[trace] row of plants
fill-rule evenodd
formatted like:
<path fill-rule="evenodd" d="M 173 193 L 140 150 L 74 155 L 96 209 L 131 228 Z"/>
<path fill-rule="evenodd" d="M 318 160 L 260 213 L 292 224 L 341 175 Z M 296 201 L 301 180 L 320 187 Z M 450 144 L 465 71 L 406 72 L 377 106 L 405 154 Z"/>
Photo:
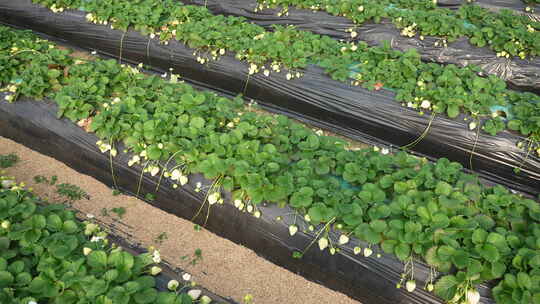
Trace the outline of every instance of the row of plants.
<path fill-rule="evenodd" d="M 517 14 L 505 8 L 496 13 L 468 1 L 456 10 L 438 7 L 437 1 L 397 0 L 359 0 L 343 1 L 321 0 L 258 0 L 257 11 L 267 8 L 284 7 L 280 14 L 287 14 L 289 6 L 316 11 L 325 11 L 333 15 L 349 18 L 356 25 L 348 30 L 354 39 L 358 34 L 355 30 L 362 24 L 369 21 L 379 22 L 384 18 L 389 18 L 398 28 L 402 30 L 401 34 L 410 37 L 419 35 L 421 40 L 425 36 L 436 36 L 445 39 L 439 44 L 442 46 L 461 37 L 468 37 L 471 44 L 480 47 L 488 46 L 495 51 L 497 55 L 509 58 L 517 56 L 523 59 L 540 55 L 540 36 L 537 32 L 540 28 L 540 23 L 533 20 L 527 16 Z"/>
<path fill-rule="evenodd" d="M 451 303 L 478 303 L 479 296 L 474 286 L 492 280 L 498 280 L 492 294 L 498 303 L 540 303 L 540 205 L 535 201 L 513 193 L 501 186 L 489 187 L 482 185 L 476 176 L 464 173 L 460 164 L 443 159 L 433 163 L 403 152 L 392 154 L 374 149 L 350 149 L 345 141 L 335 137 L 319 135 L 309 128 L 280 115 L 267 115 L 245 109 L 241 98 L 228 99 L 206 91 L 197 91 L 174 76 L 169 80 L 143 74 L 135 67 L 120 65 L 112 60 L 87 61 L 70 57 L 67 50 L 60 50 L 53 44 L 29 34 L 0 26 L 0 85 L 8 95 L 4 98 L 13 102 L 21 95 L 37 98 L 49 97 L 59 105 L 59 117 L 66 117 L 85 126 L 100 138 L 97 146 L 112 159 L 119 153 L 116 144 L 121 140 L 131 155 L 129 166 L 137 166 L 150 175 L 172 180 L 175 188 L 187 185 L 191 173 L 202 173 L 212 181 L 202 206 L 224 203 L 223 190 L 232 192 L 234 205 L 259 217 L 261 213 L 257 206 L 263 201 L 292 207 L 318 230 L 318 243 L 321 250 L 329 249 L 333 254 L 353 236 L 370 244 L 363 251 L 367 257 L 377 247 L 405 262 L 402 280 L 411 293 L 416 287 L 413 268 L 415 259 L 423 259 L 433 270 L 425 288 Z M 330 239 L 330 228 L 340 229 L 342 233 L 338 241 Z M 448 273 L 437 280 L 435 270 Z M 289 228 L 292 236 L 299 230 L 293 225 Z M 301 257 L 303 253 L 295 252 L 293 257 Z M 201 191 L 201 185 L 197 183 L 195 191 Z"/>
<path fill-rule="evenodd" d="M 72 304 L 141 304 L 145 303 L 170 304 L 212 303 L 212 298 L 201 294 L 201 290 L 194 288 L 189 274 L 185 273 L 181 282 L 171 279 L 167 284 L 168 291 L 157 291 L 155 277 L 163 270 L 158 266 L 161 261 L 159 251 L 154 249 L 150 252 L 134 256 L 114 244 L 110 244 L 106 233 L 90 219 L 83 222 L 78 219 L 73 211 L 67 210 L 64 204 L 46 203 L 25 188 L 23 183 L 16 183 L 13 178 L 1 174 L 0 179 L 0 302 L 4 304 L 36 304 L 41 303 Z"/>
<path fill-rule="evenodd" d="M 443 65 L 422 62 L 418 53 L 413 49 L 404 53 L 390 48 L 389 44 L 379 47 L 369 47 L 364 43 L 355 44 L 336 41 L 328 37 L 298 30 L 293 27 L 275 26 L 271 32 L 242 18 L 213 15 L 205 7 L 185 5 L 175 0 L 158 1 L 153 0 L 120 1 L 74 0 L 32 0 L 59 12 L 66 8 L 77 8 L 87 11 L 87 21 L 107 25 L 125 32 L 131 27 L 153 38 L 158 37 L 163 44 L 172 39 L 180 40 L 196 50 L 194 54 L 201 64 L 216 60 L 227 51 L 234 52 L 238 60 L 246 60 L 249 64 L 249 74 L 261 73 L 267 76 L 271 73 L 285 71 L 287 80 L 302 76 L 302 69 L 309 64 L 319 64 L 333 79 L 376 90 L 385 87 L 396 91 L 396 99 L 405 106 L 416 109 L 422 114 L 426 111 L 432 111 L 432 115 L 445 114 L 454 119 L 461 113 L 472 116 L 469 129 L 479 128 L 492 135 L 506 129 L 514 130 L 529 138 L 526 147 L 528 151 L 540 153 L 537 143 L 540 138 L 540 96 L 530 93 L 521 93 L 507 89 L 505 82 L 492 75 L 486 78 L 477 76 L 481 69 L 474 66 L 460 68 L 454 65 Z"/>

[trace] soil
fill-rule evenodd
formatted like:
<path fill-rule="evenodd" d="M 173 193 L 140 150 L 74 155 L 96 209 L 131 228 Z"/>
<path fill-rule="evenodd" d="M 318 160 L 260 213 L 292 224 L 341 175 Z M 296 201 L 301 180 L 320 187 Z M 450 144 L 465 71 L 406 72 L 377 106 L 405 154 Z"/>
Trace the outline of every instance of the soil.
<path fill-rule="evenodd" d="M 154 246 L 160 249 L 162 257 L 174 267 L 179 267 L 191 273 L 195 281 L 212 291 L 224 297 L 229 297 L 242 304 L 244 296 L 249 294 L 253 296 L 253 304 L 303 304 L 307 303 L 330 304 L 347 304 L 360 303 L 344 295 L 307 280 L 256 255 L 253 251 L 222 238 L 204 229 L 196 231 L 192 223 L 162 211 L 136 198 L 124 195 L 114 195 L 111 189 L 91 177 L 79 173 L 58 161 L 27 148 L 6 138 L 0 137 L 0 154 L 16 153 L 20 160 L 15 166 L 6 170 L 6 175 L 15 177 L 17 181 L 25 182 L 28 187 L 32 187 L 36 194 L 51 201 L 66 201 L 54 191 L 57 187 L 36 182 L 33 177 L 40 175 L 50 178 L 55 175 L 59 178 L 56 184 L 67 183 L 77 185 L 89 195 L 89 199 L 84 199 L 72 202 L 72 206 L 84 214 L 91 214 L 106 225 L 118 228 L 134 242 L 140 242 L 144 247 Z M 125 207 L 125 213 L 121 217 L 111 209 Z M 195 252 L 200 250 L 202 254 L 200 259 L 196 258 Z"/>

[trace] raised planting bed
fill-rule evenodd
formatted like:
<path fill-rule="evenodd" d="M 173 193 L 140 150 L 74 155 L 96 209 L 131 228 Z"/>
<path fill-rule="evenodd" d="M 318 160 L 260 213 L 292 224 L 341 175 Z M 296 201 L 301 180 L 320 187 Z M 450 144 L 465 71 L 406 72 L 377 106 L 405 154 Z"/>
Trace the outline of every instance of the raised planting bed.
<path fill-rule="evenodd" d="M 501 51 L 495 51 L 486 46 L 480 47 L 471 44 L 468 37 L 459 37 L 464 32 L 471 32 L 466 28 L 455 32 L 452 40 L 428 32 L 421 35 L 418 27 L 404 30 L 408 23 L 399 23 L 399 27 L 390 19 L 387 10 L 380 8 L 389 6 L 388 2 L 369 0 L 343 6 L 330 5 L 326 10 L 322 3 L 331 1 L 318 1 L 322 6 L 313 6 L 314 10 L 310 9 L 315 1 L 294 1 L 272 2 L 269 9 L 267 5 L 260 6 L 253 0 L 184 0 L 183 3 L 205 6 L 214 14 L 219 15 L 242 17 L 271 31 L 275 25 L 294 25 L 297 29 L 304 30 L 349 42 L 366 42 L 369 46 L 381 45 L 386 41 L 391 41 L 391 47 L 404 52 L 410 49 L 416 49 L 424 62 L 435 62 L 445 64 L 455 64 L 459 66 L 475 65 L 481 68 L 482 73 L 495 75 L 506 81 L 510 88 L 540 93 L 540 60 L 536 55 L 521 59 L 517 56 L 503 56 Z M 446 26 L 447 30 L 452 28 L 445 19 L 429 15 L 438 13 L 435 11 L 427 13 L 428 21 L 420 22 L 437 30 Z M 477 2 L 473 5 L 466 3 L 467 8 L 477 4 L 494 9 L 518 4 L 516 8 L 528 14 L 520 4 L 515 1 L 506 1 L 511 3 L 489 1 Z M 495 24 L 482 24 L 475 27 L 487 28 L 498 36 L 507 37 Z M 532 22 L 528 19 L 523 19 L 523 24 L 517 28 L 506 28 L 506 33 L 527 29 L 527 24 Z M 459 8 L 463 3 L 444 3 L 440 1 L 436 3 L 445 8 Z M 473 27 L 470 21 L 454 20 L 458 29 L 464 24 Z M 412 1 L 413 5 L 430 6 L 433 2 L 425 1 Z M 537 32 L 533 33 L 526 32 L 525 36 L 538 36 Z M 294 4 L 285 10 L 280 4 Z M 373 23 L 376 16 L 387 16 Z M 484 13 L 484 10 L 474 9 L 474 13 Z M 476 30 L 472 32 L 486 35 L 483 31 Z M 523 36 L 530 44 L 534 40 Z M 358 7 L 366 8 L 359 13 Z M 514 17 L 505 20 L 516 21 Z M 500 44 L 507 38 L 500 38 Z M 355 19 L 350 14 L 358 14 Z M 396 15 L 393 19 L 400 18 Z M 330 10 L 332 14 L 325 11 Z"/>
<path fill-rule="evenodd" d="M 121 67 L 114 61 L 73 59 L 50 43 L 19 32 L 9 32 L 7 49 L 13 52 L 13 45 L 30 50 L 8 66 L 9 76 L 22 79 L 20 91 L 8 85 L 8 96 L 15 101 L 20 94 L 53 96 L 54 103 L 20 99 L 13 103 L 0 103 L 0 134 L 60 160 L 80 171 L 117 188 L 144 197 L 159 208 L 207 226 L 209 230 L 255 250 L 272 261 L 367 303 L 436 303 L 473 298 L 477 301 L 482 293 L 484 303 L 537 303 L 540 292 L 538 241 L 540 230 L 540 204 L 499 186 L 487 187 L 475 176 L 464 173 L 460 165 L 441 158 L 436 164 L 401 152 L 393 154 L 372 149 L 350 150 L 341 139 L 316 134 L 311 130 L 284 117 L 246 112 L 240 99 L 232 100 L 206 92 L 199 92 L 185 84 L 144 75 L 135 67 Z M 57 119 L 56 114 L 68 117 L 99 137 L 86 132 L 65 119 Z M 31 74 L 32 89 L 22 84 Z M 492 286 L 492 298 L 486 287 L 488 283 Z M 427 291 L 432 289 L 439 298 Z"/>
<path fill-rule="evenodd" d="M 200 287 L 192 288 L 189 283 L 181 279 L 178 271 L 162 264 L 157 251 L 147 252 L 134 244 L 115 235 L 108 235 L 90 220 L 82 222 L 73 211 L 67 210 L 64 205 L 44 202 L 9 177 L 0 175 L 0 300 L 2 304 L 29 303 L 115 303 L 155 303 L 159 304 L 224 303 L 235 303 L 215 295 Z"/>
<path fill-rule="evenodd" d="M 519 100 L 511 107 L 497 106 L 489 108 L 489 114 L 472 117 L 462 116 L 453 106 L 446 109 L 453 115 L 459 115 L 457 119 L 448 119 L 444 113 L 435 114 L 426 109 L 424 115 L 418 115 L 423 101 L 413 102 L 409 105 L 417 109 L 404 107 L 394 100 L 405 93 L 381 88 L 382 83 L 367 82 L 374 85 L 375 91 L 329 79 L 320 67 L 309 65 L 301 71 L 302 78 L 286 81 L 290 73 L 250 74 L 250 66 L 235 59 L 230 52 L 201 66 L 202 55 L 193 56 L 194 50 L 173 40 L 166 45 L 132 31 L 124 32 L 87 22 L 83 11 L 72 11 L 55 14 L 45 8 L 33 5 L 26 1 L 1 3 L 0 18 L 3 22 L 33 29 L 60 39 L 66 40 L 81 47 L 96 49 L 105 54 L 135 63 L 143 62 L 168 73 L 170 68 L 187 81 L 233 95 L 243 91 L 246 97 L 254 99 L 267 108 L 356 139 L 376 144 L 407 146 L 414 151 L 433 158 L 446 157 L 478 172 L 487 179 L 533 195 L 540 193 L 540 162 L 536 149 L 534 119 L 540 103 L 535 103 L 536 95 L 502 90 L 500 94 L 509 94 Z M 492 102 L 502 96 L 490 95 L 502 83 L 493 77 L 488 81 L 482 78 L 474 78 L 478 83 L 471 88 L 478 97 L 487 102 Z M 458 81 L 463 69 L 449 68 L 432 84 L 441 83 L 443 77 L 449 82 Z M 499 131 L 510 126 L 514 129 L 518 124 L 525 130 L 530 127 L 529 139 L 509 130 Z M 519 112 L 527 122 L 521 125 L 520 116 L 511 116 Z M 400 59 L 407 63 L 414 58 L 405 56 Z M 440 88 L 443 92 L 451 89 L 449 84 Z M 470 103 L 471 107 L 487 107 L 476 103 Z M 341 55 L 346 60 L 351 53 L 347 52 Z M 385 74 L 392 74 L 393 68 L 389 67 Z M 493 119 L 491 111 L 501 114 Z M 380 62 L 397 62 L 388 58 Z M 387 52 L 381 48 L 372 52 Z M 411 82 L 404 75 L 403 82 Z M 494 135 L 486 134 L 480 127 Z"/>
<path fill-rule="evenodd" d="M 526 16 L 504 9 L 497 12 L 493 12 L 475 3 L 464 3 L 454 6 L 455 10 L 438 6 L 436 1 L 394 0 L 363 0 L 347 2 L 338 2 L 327 0 L 258 0 L 258 9 L 284 7 L 285 15 L 289 6 L 317 11 L 324 11 L 337 16 L 343 16 L 351 20 L 356 26 L 368 21 L 379 21 L 383 18 L 389 18 L 402 32 L 404 36 L 414 37 L 417 33 L 423 36 L 438 36 L 444 40 L 453 41 L 460 37 L 468 37 L 471 43 L 478 47 L 487 46 L 497 52 L 498 56 L 507 57 L 519 57 L 523 59 L 540 55 L 540 48 L 539 39 L 537 32 L 540 28 L 540 23 Z M 527 10 L 532 11 L 531 6 Z"/>

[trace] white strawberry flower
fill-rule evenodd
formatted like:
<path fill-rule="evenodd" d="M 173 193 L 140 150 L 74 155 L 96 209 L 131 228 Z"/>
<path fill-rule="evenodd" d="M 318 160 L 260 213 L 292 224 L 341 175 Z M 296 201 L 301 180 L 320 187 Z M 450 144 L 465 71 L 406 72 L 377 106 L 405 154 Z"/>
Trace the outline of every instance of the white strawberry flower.
<path fill-rule="evenodd" d="M 409 292 L 413 292 L 415 290 L 416 286 L 416 284 L 414 280 L 410 280 L 406 282 L 406 290 Z"/>
<path fill-rule="evenodd" d="M 226 51 L 224 50 L 226 49 L 220 49 L 219 52 L 220 55 L 224 55 Z"/>
<path fill-rule="evenodd" d="M 157 266 L 153 266 L 151 269 L 150 274 L 151 272 L 151 275 L 155 276 L 159 274 L 159 272 L 160 274 L 162 270 L 161 268 Z"/>
<path fill-rule="evenodd" d="M 181 177 L 180 175 L 179 181 L 181 186 L 183 186 L 188 183 L 188 177 L 183 175 Z"/>
<path fill-rule="evenodd" d="M 192 275 L 188 273 L 184 273 L 182 276 L 182 279 L 185 281 L 190 281 L 192 276 L 190 276 Z"/>
<path fill-rule="evenodd" d="M 116 157 L 118 152 L 117 153 L 117 149 L 111 149 L 110 153 L 112 157 Z"/>
<path fill-rule="evenodd" d="M 478 304 L 480 300 L 480 295 L 478 291 L 474 289 L 469 289 L 466 294 L 467 304 Z"/>
<path fill-rule="evenodd" d="M 140 157 L 138 155 L 134 155 L 128 162 L 128 166 L 133 166 L 135 164 L 140 162 Z"/>
<path fill-rule="evenodd" d="M 356 51 L 358 49 L 357 45 L 353 44 L 351 47 L 351 51 Z"/>
<path fill-rule="evenodd" d="M 257 211 L 254 212 L 254 216 L 257 218 L 260 218 L 261 216 L 261 212 L 257 210 Z"/>
<path fill-rule="evenodd" d="M 339 242 L 338 240 L 339 245 L 343 245 L 349 242 L 349 237 L 347 235 L 343 234 L 339 237 Z"/>
<path fill-rule="evenodd" d="M 155 263 L 159 263 L 161 262 L 161 258 L 160 254 L 158 250 L 154 250 L 152 256 L 153 262 Z"/>
<path fill-rule="evenodd" d="M 253 210 L 253 206 L 252 205 L 248 205 L 247 208 L 247 210 L 250 214 Z"/>
<path fill-rule="evenodd" d="M 289 80 L 292 78 L 292 74 L 291 73 L 287 73 L 286 75 L 286 79 Z"/>
<path fill-rule="evenodd" d="M 263 73 L 265 76 L 269 76 L 270 72 L 270 70 L 266 69 L 265 69 Z"/>
<path fill-rule="evenodd" d="M 304 220 L 307 222 L 310 222 L 311 220 L 310 216 L 307 214 L 304 216 Z"/>
<path fill-rule="evenodd" d="M 234 206 L 237 208 L 239 208 L 240 204 L 242 204 L 242 201 L 238 199 L 235 199 L 234 202 Z"/>
<path fill-rule="evenodd" d="M 329 249 L 331 255 L 335 255 L 336 251 L 336 250 L 333 246 L 331 249 L 330 247 L 330 251 Z"/>
<path fill-rule="evenodd" d="M 429 283 L 426 288 L 428 290 L 426 291 L 432 292 L 434 289 L 434 285 L 431 283 Z"/>
<path fill-rule="evenodd" d="M 11 188 L 15 183 L 13 180 L 2 180 L 0 184 L 2 188 L 7 189 Z"/>
<path fill-rule="evenodd" d="M 181 171 L 177 169 L 174 169 L 171 173 L 171 179 L 174 180 L 179 180 L 182 175 Z"/>
<path fill-rule="evenodd" d="M 381 153 L 385 155 L 389 153 L 389 149 L 385 148 L 384 147 L 381 151 Z"/>
<path fill-rule="evenodd" d="M 356 256 L 357 255 L 361 253 L 361 247 L 356 246 L 355 248 L 354 246 L 353 252 Z"/>
<path fill-rule="evenodd" d="M 106 239 L 102 236 L 93 236 L 90 241 L 91 242 L 100 242 L 98 241 L 103 240 Z"/>
<path fill-rule="evenodd" d="M 329 244 L 329 242 L 327 238 L 325 237 L 323 237 L 319 239 L 318 244 L 321 251 L 327 248 Z"/>
<path fill-rule="evenodd" d="M 352 31 L 351 34 L 351 38 L 353 38 L 357 37 L 358 33 L 356 31 Z"/>
<path fill-rule="evenodd" d="M 421 104 L 421 107 L 425 109 L 426 109 L 430 108 L 431 104 L 430 101 L 426 100 L 423 100 Z"/>
<path fill-rule="evenodd" d="M 170 280 L 167 285 L 167 288 L 172 291 L 176 291 L 177 290 L 179 286 L 179 282 L 176 280 Z"/>
<path fill-rule="evenodd" d="M 359 12 L 363 12 L 364 10 L 364 6 L 359 6 L 358 9 Z"/>
<path fill-rule="evenodd" d="M 187 294 L 193 299 L 191 300 L 197 300 L 201 295 L 202 291 L 197 289 L 194 289 L 189 291 L 188 292 Z"/>
<path fill-rule="evenodd" d="M 83 249 L 83 253 L 86 257 L 87 256 L 93 251 L 91 248 L 85 247 Z"/>
<path fill-rule="evenodd" d="M 292 237 L 293 236 L 297 233 L 298 229 L 299 228 L 295 225 L 290 225 L 289 228 L 289 233 Z"/>
<path fill-rule="evenodd" d="M 473 121 L 474 122 L 469 123 L 469 128 L 470 130 L 474 130 L 477 126 L 477 123 Z"/>
<path fill-rule="evenodd" d="M 220 195 L 218 192 L 213 192 L 215 193 L 210 194 L 208 198 L 208 201 L 210 205 L 212 205 L 216 203 L 219 199 Z"/>

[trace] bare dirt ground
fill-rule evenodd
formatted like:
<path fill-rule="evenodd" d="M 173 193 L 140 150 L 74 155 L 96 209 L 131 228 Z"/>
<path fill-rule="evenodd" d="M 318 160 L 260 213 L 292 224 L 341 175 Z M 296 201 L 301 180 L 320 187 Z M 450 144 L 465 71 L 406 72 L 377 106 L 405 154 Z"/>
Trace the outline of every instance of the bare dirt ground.
<path fill-rule="evenodd" d="M 59 178 L 57 183 L 69 183 L 79 186 L 90 196 L 90 200 L 84 199 L 74 202 L 73 207 L 81 212 L 91 214 L 104 223 L 120 227 L 137 242 L 142 243 L 145 247 L 154 246 L 160 249 L 162 257 L 174 266 L 184 269 L 193 275 L 195 281 L 212 291 L 225 297 L 230 297 L 240 303 L 246 294 L 252 294 L 254 304 L 348 304 L 359 303 L 344 295 L 307 280 L 265 260 L 246 248 L 219 237 L 203 229 L 197 232 L 192 223 L 157 209 L 133 197 L 122 195 L 114 195 L 111 189 L 91 177 L 79 173 L 56 160 L 29 149 L 8 139 L 0 137 L 0 154 L 15 153 L 19 156 L 20 162 L 12 168 L 7 169 L 6 174 L 26 183 L 28 187 L 32 187 L 37 195 L 48 198 L 52 201 L 60 199 L 53 186 L 34 182 L 34 176 L 41 175 L 50 178 L 55 175 Z M 111 209 L 124 208 L 126 213 L 121 217 Z M 195 251 L 200 251 L 202 258 L 196 260 Z"/>

